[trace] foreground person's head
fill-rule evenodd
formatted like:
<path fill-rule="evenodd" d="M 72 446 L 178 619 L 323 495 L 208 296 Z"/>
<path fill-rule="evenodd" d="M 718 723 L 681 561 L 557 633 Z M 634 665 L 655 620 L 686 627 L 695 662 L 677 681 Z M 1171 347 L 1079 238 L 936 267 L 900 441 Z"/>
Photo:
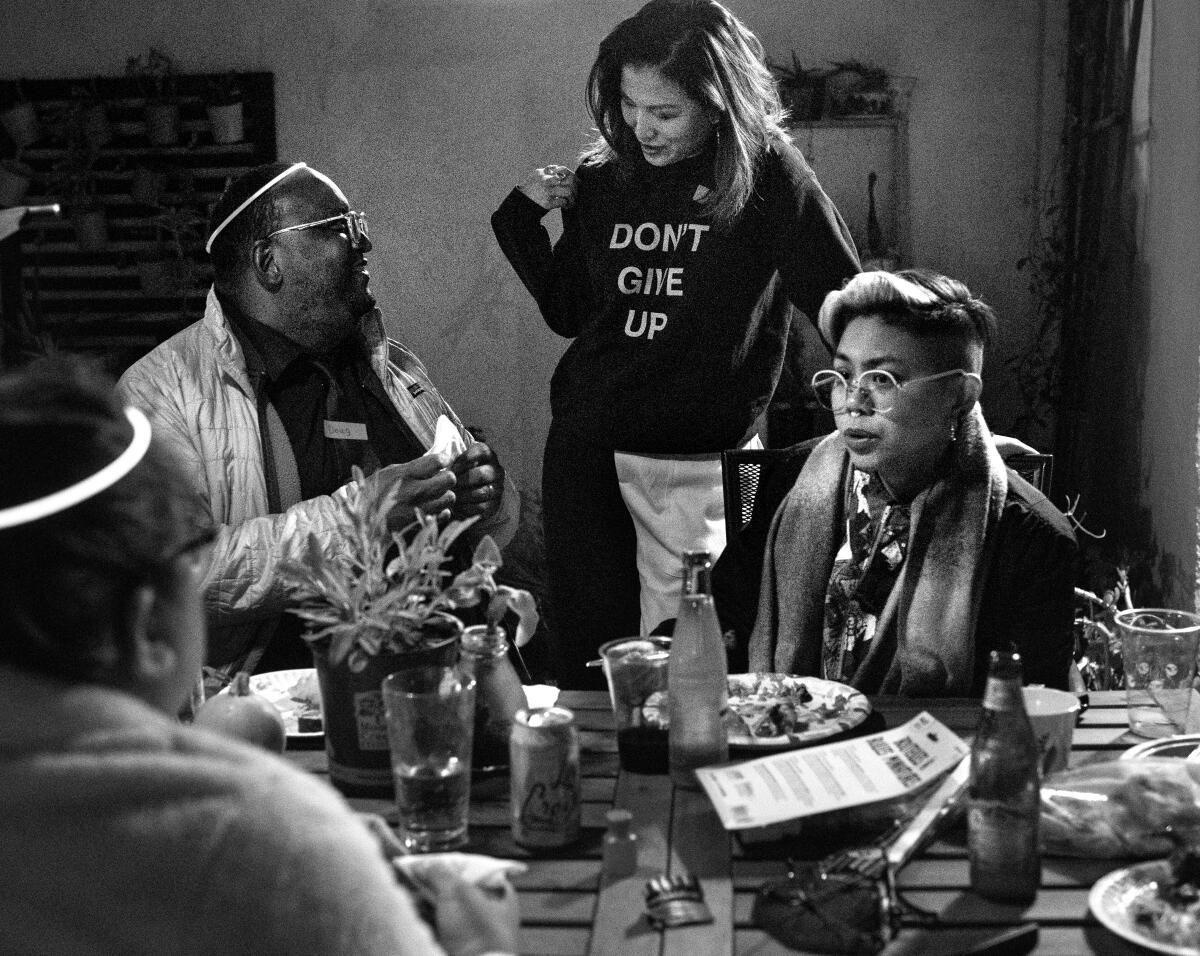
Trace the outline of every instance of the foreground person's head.
<path fill-rule="evenodd" d="M 842 290 L 828 294 L 820 312 L 819 328 L 834 350 L 832 374 L 818 373 L 813 384 L 820 400 L 834 412 L 836 425 L 856 467 L 878 475 L 893 494 L 907 498 L 930 482 L 948 448 L 962 433 L 966 418 L 980 397 L 984 354 L 995 332 L 994 312 L 959 281 L 921 270 L 907 270 L 898 273 L 866 272 L 853 277 Z"/>
<path fill-rule="evenodd" d="M 366 254 L 373 249 L 366 231 L 366 216 L 352 211 L 344 193 L 330 178 L 302 163 L 275 163 L 256 167 L 230 183 L 211 212 L 207 247 L 212 258 L 215 288 L 222 298 L 253 319 L 276 329 L 313 353 L 327 352 L 358 327 L 358 320 L 376 305 L 369 287 Z"/>
<path fill-rule="evenodd" d="M 62 361 L 45 361 L 20 371 L 0 374 L 0 664 L 67 683 L 100 683 L 125 690 L 166 712 L 174 714 L 185 700 L 205 655 L 204 618 L 199 586 L 209 533 L 197 517 L 181 473 L 167 453 L 152 440 L 146 417 L 117 403 L 109 380 Z"/>

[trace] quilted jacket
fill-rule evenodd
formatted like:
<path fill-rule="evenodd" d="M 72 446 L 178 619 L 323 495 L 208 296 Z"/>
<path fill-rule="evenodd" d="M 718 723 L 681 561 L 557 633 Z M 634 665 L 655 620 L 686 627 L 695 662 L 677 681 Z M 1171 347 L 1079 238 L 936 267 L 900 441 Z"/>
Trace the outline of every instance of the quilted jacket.
<path fill-rule="evenodd" d="M 297 502 L 279 513 L 270 513 L 257 401 L 240 344 L 232 332 L 214 290 L 209 290 L 204 317 L 157 347 L 124 372 L 118 386 L 128 401 L 144 409 L 154 422 L 155 436 L 175 453 L 218 529 L 213 558 L 204 586 L 209 628 L 209 662 L 218 666 L 236 662 L 269 633 L 284 606 L 285 590 L 276 570 L 281 560 L 298 558 L 311 531 L 333 555 L 342 547 L 335 525 L 335 499 L 346 494 L 349 484 L 330 495 Z M 431 446 L 438 416 L 446 414 L 470 440 L 459 418 L 433 385 L 422 363 L 412 352 L 387 338 L 378 308 L 363 318 L 360 332 L 375 371 L 400 415 L 426 447 Z M 477 522 L 469 531 L 474 535 L 490 534 L 502 548 L 514 535 L 519 513 L 519 495 L 509 478 L 500 510 L 488 520 Z"/>

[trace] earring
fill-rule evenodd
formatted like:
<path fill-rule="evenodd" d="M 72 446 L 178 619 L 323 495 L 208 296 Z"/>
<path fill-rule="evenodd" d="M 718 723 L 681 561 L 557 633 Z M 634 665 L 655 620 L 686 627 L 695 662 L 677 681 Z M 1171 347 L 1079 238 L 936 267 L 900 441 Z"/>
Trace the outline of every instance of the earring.
<path fill-rule="evenodd" d="M 949 436 L 951 442 L 955 442 L 957 438 L 957 423 L 952 421 L 950 425 Z"/>

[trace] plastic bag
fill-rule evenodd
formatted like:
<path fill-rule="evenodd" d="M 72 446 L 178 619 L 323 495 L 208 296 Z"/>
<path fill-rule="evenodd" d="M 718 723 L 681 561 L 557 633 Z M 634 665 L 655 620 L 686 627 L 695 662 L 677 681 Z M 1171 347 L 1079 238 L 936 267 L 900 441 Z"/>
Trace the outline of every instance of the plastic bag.
<path fill-rule="evenodd" d="M 1041 840 L 1044 854 L 1051 855 L 1099 858 L 1150 858 L 1167 856 L 1175 846 L 1168 832 L 1188 838 L 1192 831 L 1200 832 L 1200 764 L 1172 758 L 1132 759 L 1093 764 L 1051 775 L 1044 780 L 1041 790 Z"/>

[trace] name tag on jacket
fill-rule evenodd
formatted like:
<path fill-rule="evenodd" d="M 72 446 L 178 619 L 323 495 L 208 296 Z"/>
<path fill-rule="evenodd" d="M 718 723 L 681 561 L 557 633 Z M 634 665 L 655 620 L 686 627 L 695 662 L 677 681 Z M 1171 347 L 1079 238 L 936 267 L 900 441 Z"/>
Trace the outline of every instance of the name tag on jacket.
<path fill-rule="evenodd" d="M 366 441 L 368 437 L 365 423 L 324 420 L 324 434 L 326 438 L 335 439 L 361 440 Z"/>

